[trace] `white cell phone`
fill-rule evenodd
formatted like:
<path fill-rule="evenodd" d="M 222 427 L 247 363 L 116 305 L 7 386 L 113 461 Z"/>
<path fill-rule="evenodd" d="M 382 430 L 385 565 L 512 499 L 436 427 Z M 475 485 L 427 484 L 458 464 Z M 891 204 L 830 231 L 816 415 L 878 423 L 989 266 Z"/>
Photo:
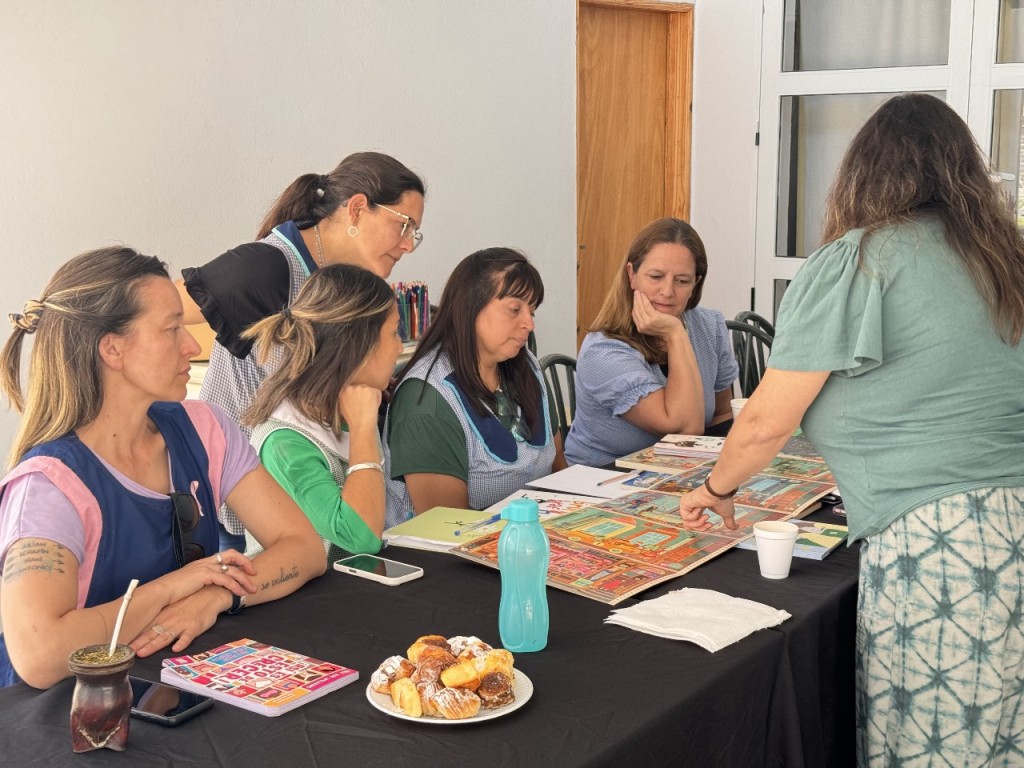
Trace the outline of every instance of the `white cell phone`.
<path fill-rule="evenodd" d="M 372 555 L 360 554 L 336 560 L 333 566 L 335 570 L 379 582 L 388 585 L 397 585 L 420 577 L 424 574 L 423 568 Z"/>

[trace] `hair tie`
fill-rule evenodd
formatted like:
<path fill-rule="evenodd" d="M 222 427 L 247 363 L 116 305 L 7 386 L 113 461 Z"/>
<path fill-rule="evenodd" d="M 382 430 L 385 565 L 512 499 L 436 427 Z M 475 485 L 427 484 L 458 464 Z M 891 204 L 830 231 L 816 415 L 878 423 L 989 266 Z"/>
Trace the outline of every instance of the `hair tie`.
<path fill-rule="evenodd" d="M 328 177 L 325 175 L 318 175 L 318 185 L 315 191 L 317 196 L 317 197 L 321 199 L 325 197 L 325 187 L 328 186 Z"/>
<path fill-rule="evenodd" d="M 289 321 L 293 321 L 293 318 L 291 310 L 289 306 L 287 306 L 280 312 L 283 318 Z"/>
<path fill-rule="evenodd" d="M 30 334 L 36 331 L 42 313 L 45 307 L 43 303 L 36 300 L 30 300 L 25 302 L 23 310 L 23 314 L 15 313 L 8 314 L 9 320 L 13 326 L 20 329 L 25 332 Z"/>

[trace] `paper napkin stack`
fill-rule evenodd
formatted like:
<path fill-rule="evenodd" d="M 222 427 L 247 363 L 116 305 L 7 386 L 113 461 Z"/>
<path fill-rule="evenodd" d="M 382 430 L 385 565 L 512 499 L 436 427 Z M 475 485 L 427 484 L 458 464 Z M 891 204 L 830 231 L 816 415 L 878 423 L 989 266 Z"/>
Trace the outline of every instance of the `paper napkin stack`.
<path fill-rule="evenodd" d="M 790 617 L 790 613 L 756 602 L 734 597 L 712 590 L 684 588 L 655 599 L 641 602 L 632 606 L 616 610 L 604 621 L 658 636 L 692 642 L 711 652 L 719 650 L 758 630 L 778 625 Z"/>

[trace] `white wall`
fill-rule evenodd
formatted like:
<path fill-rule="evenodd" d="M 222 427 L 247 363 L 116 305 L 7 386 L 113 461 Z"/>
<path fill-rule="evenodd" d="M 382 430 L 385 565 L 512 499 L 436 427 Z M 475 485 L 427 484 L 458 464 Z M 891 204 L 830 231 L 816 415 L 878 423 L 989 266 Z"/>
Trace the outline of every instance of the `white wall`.
<path fill-rule="evenodd" d="M 0 0 L 0 231 L 3 240 L 0 312 L 20 311 L 23 301 L 37 296 L 55 267 L 76 252 L 119 241 L 164 258 L 174 269 L 202 263 L 231 246 L 251 239 L 262 215 L 279 192 L 301 172 L 326 172 L 352 150 L 375 149 L 394 155 L 422 175 L 429 185 L 422 247 L 396 267 L 392 280 L 425 279 L 437 297 L 451 268 L 472 250 L 506 244 L 523 249 L 541 269 L 549 296 L 537 317 L 540 353 L 573 348 L 575 315 L 575 0 L 103 0 Z M 5 411 L 0 418 L 0 447 L 5 455 L 17 420 Z"/>
<path fill-rule="evenodd" d="M 750 307 L 750 293 L 754 280 L 755 205 L 758 147 L 754 145 L 758 119 L 761 3 L 757 0 L 698 0 L 694 12 L 695 43 L 692 138 L 691 221 L 705 243 L 709 259 L 709 273 L 701 304 L 723 310 L 727 318 Z M 761 146 L 771 148 L 775 142 L 762 136 Z"/>

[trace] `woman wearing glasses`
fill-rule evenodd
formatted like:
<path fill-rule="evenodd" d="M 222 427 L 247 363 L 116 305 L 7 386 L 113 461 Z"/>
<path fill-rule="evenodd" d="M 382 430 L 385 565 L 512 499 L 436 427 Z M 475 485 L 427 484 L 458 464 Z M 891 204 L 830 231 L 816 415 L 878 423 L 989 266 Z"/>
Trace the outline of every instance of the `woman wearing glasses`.
<path fill-rule="evenodd" d="M 539 273 L 522 254 L 506 247 L 478 251 L 459 263 L 446 283 L 438 311 L 409 363 L 400 376 L 386 423 L 387 527 L 435 506 L 483 509 L 534 480 L 564 466 L 559 438 L 553 436 L 547 398 L 538 363 L 525 345 L 534 326 L 533 314 L 543 299 L 544 288 Z"/>
<path fill-rule="evenodd" d="M 306 174 L 296 179 L 279 197 L 260 226 L 258 241 L 233 248 L 202 267 L 184 269 L 180 289 L 187 324 L 207 322 L 217 335 L 199 397 L 220 406 L 238 424 L 260 384 L 279 362 L 273 354 L 262 364 L 257 361 L 252 340 L 242 336 L 246 328 L 289 305 L 311 273 L 322 266 L 341 263 L 361 266 L 386 280 L 399 260 L 416 248 L 423 238 L 419 230 L 423 218 L 425 186 L 419 177 L 394 158 L 381 153 L 365 152 L 349 155 L 328 175 Z M 230 509 L 224 517 L 226 529 L 237 536 L 244 532 Z M 237 539 L 227 541 L 241 547 Z"/>
<path fill-rule="evenodd" d="M 313 273 L 289 308 L 256 324 L 244 335 L 254 340 L 263 358 L 272 348 L 280 350 L 281 366 L 264 382 L 243 421 L 253 428 L 252 441 L 264 466 L 301 507 L 329 548 L 332 543 L 351 553 L 376 553 L 380 548 L 385 515 L 385 493 L 377 417 L 383 391 L 388 385 L 403 344 L 398 334 L 399 317 L 393 291 L 386 282 L 369 271 L 349 265 L 331 265 Z M 247 546 L 250 555 L 259 547 Z"/>
<path fill-rule="evenodd" d="M 667 433 L 704 434 L 706 428 L 731 418 L 730 398 L 738 370 L 722 312 L 698 306 L 708 268 L 706 252 L 698 233 L 686 222 L 672 217 L 654 221 L 637 234 L 579 353 L 576 372 L 576 411 L 566 442 L 566 458 L 573 463 L 600 467 L 626 454 L 649 447 Z"/>
<path fill-rule="evenodd" d="M 4 633 L 0 638 L 0 686 L 22 679 L 34 687 L 45 688 L 68 676 L 67 655 L 78 647 L 110 641 L 121 600 L 132 578 L 142 582 L 129 605 L 119 637 L 143 656 L 168 648 L 179 654 L 221 614 L 284 596 L 324 571 L 326 562 L 317 534 L 295 504 L 262 467 L 242 432 L 219 409 L 197 401 L 184 402 L 191 358 L 199 346 L 183 326 L 181 300 L 161 261 L 121 246 L 84 253 L 61 266 L 38 300 L 27 302 L 22 313 L 9 316 L 15 327 L 0 356 L 3 391 L 23 417 L 11 451 L 12 470 L 0 482 L 0 563 L 3 573 L 1 610 Z M 252 560 L 233 550 L 218 552 L 217 510 L 226 499 L 266 550 Z M 33 335 L 27 393 L 23 394 L 20 380 L 22 344 L 27 334 Z"/>

